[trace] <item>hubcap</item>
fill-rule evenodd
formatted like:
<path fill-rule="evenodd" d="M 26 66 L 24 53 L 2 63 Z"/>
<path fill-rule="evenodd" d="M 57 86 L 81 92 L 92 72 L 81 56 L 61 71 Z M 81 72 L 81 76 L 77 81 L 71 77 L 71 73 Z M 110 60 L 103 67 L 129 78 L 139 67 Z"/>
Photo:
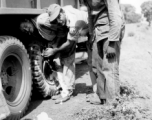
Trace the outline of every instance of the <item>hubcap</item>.
<path fill-rule="evenodd" d="M 19 96 L 22 83 L 22 67 L 20 59 L 15 55 L 10 55 L 4 59 L 2 66 L 1 75 L 2 85 L 4 92 L 3 92 L 6 99 L 8 103 L 8 104 L 13 105 L 17 104 L 20 99 L 18 96 Z"/>

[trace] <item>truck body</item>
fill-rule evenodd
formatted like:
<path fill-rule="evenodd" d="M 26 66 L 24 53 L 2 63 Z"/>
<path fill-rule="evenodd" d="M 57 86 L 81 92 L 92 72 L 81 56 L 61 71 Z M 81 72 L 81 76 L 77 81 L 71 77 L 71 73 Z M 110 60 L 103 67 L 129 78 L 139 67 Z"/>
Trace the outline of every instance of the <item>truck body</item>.
<path fill-rule="evenodd" d="M 55 94 L 58 86 L 58 82 L 53 79 L 53 70 L 52 70 L 54 66 L 52 61 L 45 60 L 41 55 L 44 49 L 48 46 L 48 42 L 40 37 L 36 37 L 25 33 L 21 31 L 20 27 L 22 22 L 28 21 L 35 18 L 40 14 L 44 12 L 49 5 L 55 3 L 59 4 L 62 6 L 67 5 L 71 5 L 75 7 L 75 8 L 79 8 L 80 5 L 79 0 L 0 0 L 0 40 L 0 119 L 5 118 L 9 120 L 18 120 L 23 117 L 29 106 L 32 94 L 35 96 L 50 97 Z"/>

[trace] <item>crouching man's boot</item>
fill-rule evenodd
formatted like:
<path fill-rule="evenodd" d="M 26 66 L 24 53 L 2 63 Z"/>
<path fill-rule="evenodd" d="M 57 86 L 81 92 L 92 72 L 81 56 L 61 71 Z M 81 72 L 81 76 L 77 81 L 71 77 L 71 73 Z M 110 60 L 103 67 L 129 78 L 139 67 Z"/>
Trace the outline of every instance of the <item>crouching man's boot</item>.
<path fill-rule="evenodd" d="M 68 101 L 68 99 L 69 101 L 73 93 L 74 92 L 70 90 L 68 91 L 62 91 L 61 96 L 61 98 L 60 96 L 57 100 L 56 98 L 55 104 L 57 104 Z"/>

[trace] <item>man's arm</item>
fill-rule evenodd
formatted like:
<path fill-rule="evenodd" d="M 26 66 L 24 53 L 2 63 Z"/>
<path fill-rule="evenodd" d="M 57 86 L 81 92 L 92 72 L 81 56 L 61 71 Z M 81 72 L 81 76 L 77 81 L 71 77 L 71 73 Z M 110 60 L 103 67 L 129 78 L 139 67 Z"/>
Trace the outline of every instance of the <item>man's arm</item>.
<path fill-rule="evenodd" d="M 73 47 L 75 47 L 76 42 L 75 41 L 67 40 L 66 42 L 62 44 L 59 48 L 54 48 L 56 49 L 56 53 L 62 52 L 63 51 L 67 49 L 69 49 Z"/>
<path fill-rule="evenodd" d="M 78 38 L 78 33 L 77 29 L 73 27 L 74 28 L 71 27 L 67 35 L 67 41 L 61 45 L 61 46 L 57 48 L 53 48 L 52 50 L 52 48 L 48 48 L 44 53 L 44 56 L 49 57 L 47 56 L 51 56 L 55 54 L 59 53 L 63 51 L 65 51 L 69 49 L 73 49 L 72 48 L 77 46 L 74 45 L 76 45 Z"/>
<path fill-rule="evenodd" d="M 111 41 L 119 41 L 120 34 L 122 23 L 122 18 L 121 18 L 122 16 L 120 8 L 118 1 L 119 0 L 105 0 L 108 10 L 109 20 L 110 28 L 108 40 Z"/>
<path fill-rule="evenodd" d="M 43 56 L 48 57 L 56 54 L 71 48 L 71 50 L 73 46 L 74 48 L 76 43 L 75 41 L 67 40 L 66 42 L 61 45 L 61 46 L 57 48 L 52 48 L 54 49 L 50 48 L 46 49 L 43 54 Z"/>
<path fill-rule="evenodd" d="M 122 24 L 123 24 L 121 11 L 120 8 L 118 0 L 105 0 L 108 10 L 108 14 L 109 22 L 110 27 L 108 40 L 109 42 L 109 46 L 107 48 L 107 58 L 111 58 L 115 57 L 116 53 L 115 47 L 116 41 L 119 41 L 120 39 L 120 35 Z"/>

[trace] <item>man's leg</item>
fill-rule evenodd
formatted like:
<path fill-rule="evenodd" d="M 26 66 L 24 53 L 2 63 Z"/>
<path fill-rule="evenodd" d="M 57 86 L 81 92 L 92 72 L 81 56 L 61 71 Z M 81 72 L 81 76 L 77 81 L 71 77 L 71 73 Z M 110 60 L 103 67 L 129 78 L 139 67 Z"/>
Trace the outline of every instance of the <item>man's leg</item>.
<path fill-rule="evenodd" d="M 113 58 L 107 58 L 106 50 L 108 46 L 109 43 L 107 39 L 105 39 L 98 43 L 97 42 L 98 50 L 99 51 L 103 49 L 104 50 L 98 53 L 102 53 L 98 55 L 101 56 L 98 59 L 97 65 L 98 73 L 97 71 L 98 76 L 97 81 L 97 88 L 98 94 L 100 99 L 106 99 L 107 102 L 110 103 L 119 95 L 119 65 L 120 49 L 120 41 L 116 42 L 115 46 L 116 52 L 116 56 Z M 102 64 L 100 63 L 100 59 L 102 59 Z M 103 47 L 103 48 L 100 47 L 104 46 Z"/>
<path fill-rule="evenodd" d="M 93 73 L 92 62 L 92 51 L 90 46 L 91 46 L 88 41 L 87 46 L 87 51 L 88 57 L 87 62 L 89 69 L 89 74 L 91 79 L 93 92 L 96 93 L 97 89 L 96 76 L 94 72 Z"/>
<path fill-rule="evenodd" d="M 99 54 L 97 62 L 98 63 L 97 68 L 98 72 L 97 84 L 97 88 L 98 94 L 100 99 L 104 99 L 106 98 L 107 103 L 112 103 L 113 99 L 114 101 L 116 97 L 119 96 L 120 90 L 119 72 L 119 68 L 120 50 L 121 42 L 123 38 L 124 34 L 125 27 L 124 26 L 121 32 L 120 39 L 120 40 L 116 42 L 115 41 L 115 46 L 116 54 L 114 58 L 107 58 L 107 55 L 106 50 L 109 44 L 108 38 L 100 41 L 100 42 L 97 43 L 97 50 Z M 102 62 L 99 61 L 103 60 L 102 61 Z"/>
<path fill-rule="evenodd" d="M 100 79 L 100 83 L 102 88 L 102 90 L 100 91 L 102 95 L 102 98 L 99 98 L 98 93 L 99 93 L 98 88 L 98 84 L 99 84 L 97 81 L 97 90 L 90 99 L 90 103 L 95 104 L 103 104 L 101 99 L 104 99 L 105 101 L 106 97 L 104 89 L 104 86 L 105 80 L 103 75 L 101 74 L 99 74 L 99 69 L 102 69 L 102 64 L 103 60 L 102 59 L 99 55 L 99 52 L 103 51 L 103 49 L 98 49 L 101 51 L 98 51 L 97 42 L 98 41 L 94 41 L 93 45 L 92 58 L 92 64 L 94 76 L 95 74 L 97 79 L 96 80 Z"/>
<path fill-rule="evenodd" d="M 64 84 L 66 85 L 66 89 L 68 89 L 65 91 L 69 91 L 73 92 L 74 87 L 75 89 L 75 83 L 74 85 L 75 81 L 75 54 L 74 54 L 69 57 L 63 60 L 64 64 L 63 70 L 63 74 Z"/>
<path fill-rule="evenodd" d="M 93 47 L 93 59 L 92 64 L 93 62 L 93 69 L 95 74 L 96 72 L 97 80 L 96 78 L 97 84 L 97 94 L 98 94 L 100 93 L 102 97 L 99 98 L 102 99 L 106 99 L 105 88 L 105 78 L 103 74 L 102 75 L 103 60 L 103 43 L 104 43 L 102 39 L 100 42 L 95 41 Z M 99 89 L 99 85 L 100 87 L 100 92 Z"/>
<path fill-rule="evenodd" d="M 74 54 L 67 58 L 65 58 L 61 60 L 64 66 L 63 66 L 62 81 L 61 80 L 62 84 L 62 90 L 61 95 L 62 97 L 56 100 L 56 104 L 62 102 L 60 101 L 64 102 L 70 99 L 71 94 L 72 96 L 73 90 L 75 87 L 74 83 L 75 81 L 75 52 Z"/>

